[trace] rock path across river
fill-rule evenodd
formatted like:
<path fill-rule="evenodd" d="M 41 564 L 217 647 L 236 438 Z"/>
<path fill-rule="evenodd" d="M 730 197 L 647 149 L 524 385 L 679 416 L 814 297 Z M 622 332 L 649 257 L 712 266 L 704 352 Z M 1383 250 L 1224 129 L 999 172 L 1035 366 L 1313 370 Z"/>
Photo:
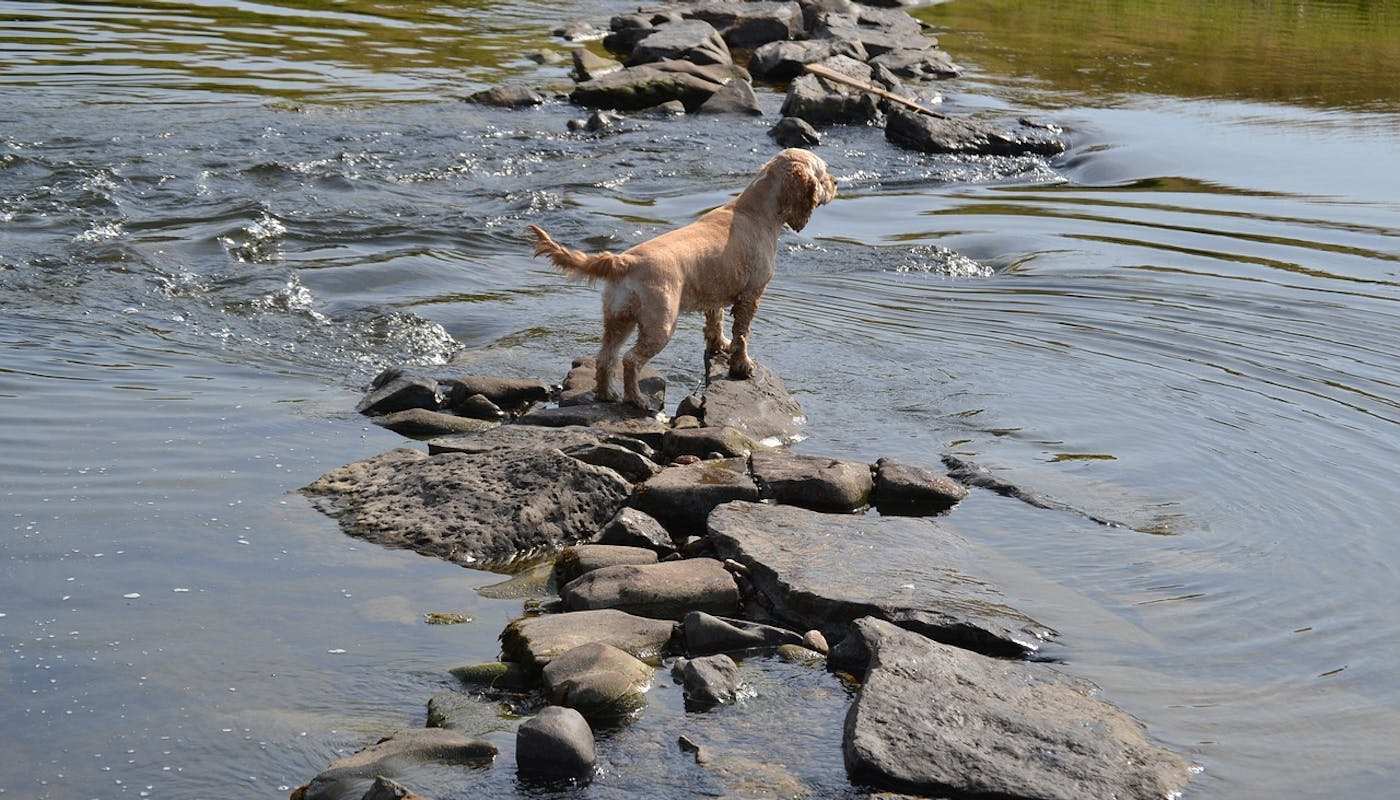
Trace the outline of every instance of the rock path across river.
<path fill-rule="evenodd" d="M 1093 687 L 1041 664 L 1028 663 L 1057 632 L 1010 605 L 985 567 L 997 558 L 939 521 L 968 496 L 966 487 L 931 467 L 881 459 L 869 464 L 792 452 L 784 445 L 800 434 L 801 409 L 775 376 L 762 368 L 756 381 L 729 381 L 716 369 L 702 392 L 681 402 L 685 414 L 668 420 L 562 388 L 408 368 L 387 372 L 360 406 L 369 413 L 398 414 L 415 409 L 451 416 L 488 406 L 463 402 L 467 391 L 501 411 L 479 429 L 430 438 L 427 452 L 405 447 L 334 470 L 304 489 L 320 509 L 338 516 L 345 533 L 479 567 L 509 570 L 548 559 L 516 577 L 547 593 L 501 633 L 501 660 L 453 669 L 463 689 L 431 698 L 428 731 L 400 731 L 329 767 L 292 796 L 306 800 L 357 800 L 441 786 L 444 773 L 466 782 L 498 768 L 491 737 L 509 734 L 488 707 L 501 701 L 534 716 L 515 727 L 515 767 L 522 782 L 588 783 L 609 740 L 592 733 L 647 713 L 649 690 L 660 681 L 680 684 L 688 714 L 740 714 L 753 690 L 746 679 L 749 661 L 780 658 L 798 664 L 823 664 L 860 686 L 849 710 L 842 746 L 852 785 L 933 797 L 1161 797 L 1180 790 L 1190 775 L 1185 760 L 1148 742 L 1142 726 L 1094 694 Z M 679 732 L 681 747 L 723 780 L 733 780 L 732 766 Z M 653 375 L 650 391 L 664 404 L 665 382 Z M 1029 513 L 1056 513 L 1054 505 L 1024 504 Z M 787 786 L 790 777 L 772 775 L 764 786 Z"/>

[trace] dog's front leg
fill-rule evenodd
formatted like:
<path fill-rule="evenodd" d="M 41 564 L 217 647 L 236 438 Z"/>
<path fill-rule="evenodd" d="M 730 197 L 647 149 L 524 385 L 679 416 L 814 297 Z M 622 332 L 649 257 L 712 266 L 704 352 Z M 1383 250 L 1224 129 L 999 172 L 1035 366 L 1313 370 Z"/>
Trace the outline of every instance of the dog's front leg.
<path fill-rule="evenodd" d="M 756 365 L 747 353 L 747 344 L 751 325 L 759 305 L 759 295 L 741 296 L 733 307 L 733 337 L 730 345 L 729 372 L 730 377 L 736 379 L 746 379 L 752 376 Z"/>

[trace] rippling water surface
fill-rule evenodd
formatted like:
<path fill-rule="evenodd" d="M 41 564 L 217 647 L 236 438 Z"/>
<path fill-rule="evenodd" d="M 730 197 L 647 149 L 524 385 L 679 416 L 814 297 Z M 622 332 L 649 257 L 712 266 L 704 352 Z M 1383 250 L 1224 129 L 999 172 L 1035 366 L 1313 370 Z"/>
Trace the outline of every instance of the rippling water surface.
<path fill-rule="evenodd" d="M 597 348 L 597 294 L 532 261 L 521 230 L 529 222 L 588 247 L 624 247 L 725 201 L 774 150 L 765 133 L 782 98 L 764 93 L 767 120 L 633 118 L 602 138 L 567 134 L 568 104 L 510 113 L 459 102 L 463 94 L 501 80 L 566 85 L 567 72 L 538 53 L 564 50 L 547 29 L 574 18 L 604 25 L 617 3 L 211 2 L 6 3 L 0 22 L 0 286 L 0 669 L 1 791 L 15 798 L 281 796 L 335 758 L 400 725 L 418 725 L 450 667 L 496 656 L 496 633 L 521 606 L 472 591 L 498 577 L 347 540 L 294 492 L 326 470 L 401 442 L 349 412 L 363 383 L 387 362 L 441 363 L 459 349 L 472 370 L 558 380 L 572 358 Z M 1397 499 L 1400 407 L 1400 117 L 1396 9 L 1366 2 L 1078 3 L 956 0 L 921 12 L 968 74 L 943 85 L 947 110 L 1000 120 L 1028 114 L 1065 127 L 1072 149 L 1063 159 L 943 159 L 900 152 L 867 127 L 829 130 L 819 150 L 841 181 L 842 196 L 781 243 L 780 267 L 756 323 L 753 348 L 797 392 L 811 419 L 803 450 L 867 460 L 889 455 L 932 464 L 949 451 L 1117 527 L 976 492 L 946 523 L 997 548 L 1034 578 L 1006 589 L 1018 605 L 1062 632 L 1056 656 L 1203 768 L 1189 797 L 1385 797 L 1394 785 L 1400 740 Z M 674 690 L 659 689 L 640 723 L 621 733 L 592 795 L 685 797 L 696 780 L 711 794 L 741 790 L 679 761 L 671 746 L 678 728 L 725 743 L 737 759 L 787 763 L 790 776 L 819 796 L 847 793 L 837 746 L 843 688 L 832 680 L 757 661 L 748 668 L 760 695 L 732 717 L 683 719 Z M 656 363 L 681 391 L 698 380 L 699 320 L 690 320 Z M 515 795 L 508 733 L 501 761 L 468 791 Z M 804 729 L 774 756 L 758 729 Z M 468 626 L 424 626 L 428 611 L 470 613 Z"/>

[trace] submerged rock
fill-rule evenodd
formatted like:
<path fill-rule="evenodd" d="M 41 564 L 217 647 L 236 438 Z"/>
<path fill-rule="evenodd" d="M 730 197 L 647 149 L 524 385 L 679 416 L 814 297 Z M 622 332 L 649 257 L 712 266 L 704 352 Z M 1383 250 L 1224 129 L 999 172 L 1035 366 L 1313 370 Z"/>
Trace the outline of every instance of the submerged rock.
<path fill-rule="evenodd" d="M 843 751 L 852 781 L 894 791 L 940 796 L 1077 800 L 1081 798 L 1123 798 L 1127 800 L 1157 800 L 1177 796 L 1189 779 L 1189 765 L 1177 755 L 1148 743 L 1143 726 L 1120 710 L 1093 696 L 1096 688 L 1043 665 L 993 659 L 943 645 L 878 619 L 858 620 L 853 636 L 861 638 L 870 656 L 862 687 L 845 720 Z"/>
<path fill-rule="evenodd" d="M 794 117 L 784 117 L 768 132 L 778 145 L 785 147 L 796 147 L 809 148 L 817 146 L 820 142 L 821 136 L 807 121 Z"/>
<path fill-rule="evenodd" d="M 729 114 L 745 116 L 760 116 L 764 113 L 750 83 L 734 78 L 720 88 L 696 110 L 697 113 L 710 114 Z"/>
<path fill-rule="evenodd" d="M 480 104 L 508 108 L 520 108 L 538 105 L 544 103 L 544 97 L 532 89 L 518 86 L 498 86 L 471 94 L 467 99 L 472 102 Z"/>
<path fill-rule="evenodd" d="M 299 790 L 303 800 L 359 800 L 370 790 L 377 776 L 409 779 L 424 764 L 466 765 L 490 762 L 499 750 L 489 742 L 469 739 L 458 732 L 442 728 L 405 729 L 349 756 L 335 761 Z"/>
<path fill-rule="evenodd" d="M 719 558 L 732 558 L 750 569 L 748 580 L 757 601 L 782 622 L 799 629 L 816 628 L 833 641 L 843 638 L 853 620 L 868 616 L 884 619 L 939 641 L 993 655 L 1026 657 L 1054 632 L 1003 603 L 1000 595 L 979 572 L 979 566 L 992 554 L 925 519 L 821 514 L 793 507 L 731 502 L 714 510 L 709 519 L 710 536 Z"/>
<path fill-rule="evenodd" d="M 432 456 L 402 448 L 333 470 L 302 490 L 323 511 L 337 517 L 344 532 L 385 546 L 411 549 L 421 553 L 475 566 L 502 565 L 532 552 L 556 548 L 590 537 L 615 515 L 630 497 L 632 486 L 611 470 L 582 463 L 555 450 L 508 450 L 479 453 L 443 453 Z"/>

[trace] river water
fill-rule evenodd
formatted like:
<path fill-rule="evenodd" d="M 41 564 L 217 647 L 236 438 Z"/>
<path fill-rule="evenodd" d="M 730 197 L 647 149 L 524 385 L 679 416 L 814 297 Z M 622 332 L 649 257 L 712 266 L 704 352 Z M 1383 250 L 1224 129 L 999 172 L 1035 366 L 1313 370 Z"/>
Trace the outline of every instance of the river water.
<path fill-rule="evenodd" d="M 563 49 L 548 28 L 576 18 L 604 25 L 620 2 L 173 2 L 6 3 L 0 18 L 0 602 L 0 795 L 45 798 L 281 796 L 330 762 L 400 725 L 422 725 L 424 699 L 448 686 L 447 668 L 496 656 L 495 635 L 521 605 L 474 592 L 499 577 L 349 540 L 295 492 L 326 470 L 402 442 L 350 412 L 364 383 L 385 363 L 440 363 L 459 350 L 472 371 L 559 380 L 571 359 L 597 347 L 597 294 L 531 259 L 521 228 L 535 222 L 567 242 L 620 249 L 725 201 L 774 150 L 765 135 L 782 97 L 765 92 L 766 120 L 634 118 L 601 138 L 565 133 L 578 111 L 559 101 L 521 113 L 484 109 L 458 98 L 499 81 L 567 84 L 565 67 L 536 64 L 527 53 Z M 920 11 L 967 73 L 942 85 L 948 111 L 1005 120 L 1026 114 L 1064 127 L 1072 148 L 1058 160 L 937 158 L 895 151 L 874 128 L 831 129 L 821 144 L 843 194 L 784 242 L 751 346 L 796 392 L 811 418 L 802 450 L 866 460 L 888 455 L 931 464 L 950 451 L 1118 528 L 977 492 L 948 520 L 1038 577 L 1010 591 L 1023 609 L 1061 631 L 1055 656 L 1203 768 L 1187 796 L 1217 798 L 1387 797 L 1400 774 L 1400 547 L 1396 468 L 1400 458 L 1400 13 L 1392 3 L 1335 0 L 1210 3 L 960 0 Z M 764 762 L 781 757 L 814 796 L 847 795 L 839 760 L 840 685 L 760 664 L 748 719 L 685 722 Z M 587 795 L 691 797 L 697 773 L 672 766 L 677 694 L 661 690 Z M 700 321 L 690 319 L 656 363 L 681 390 L 699 380 Z M 508 733 L 497 735 L 503 758 L 462 796 L 515 794 Z M 823 700 L 801 709 L 761 700 L 768 685 Z M 469 613 L 470 625 L 425 626 L 429 611 Z M 758 732 L 803 729 L 778 747 Z"/>

